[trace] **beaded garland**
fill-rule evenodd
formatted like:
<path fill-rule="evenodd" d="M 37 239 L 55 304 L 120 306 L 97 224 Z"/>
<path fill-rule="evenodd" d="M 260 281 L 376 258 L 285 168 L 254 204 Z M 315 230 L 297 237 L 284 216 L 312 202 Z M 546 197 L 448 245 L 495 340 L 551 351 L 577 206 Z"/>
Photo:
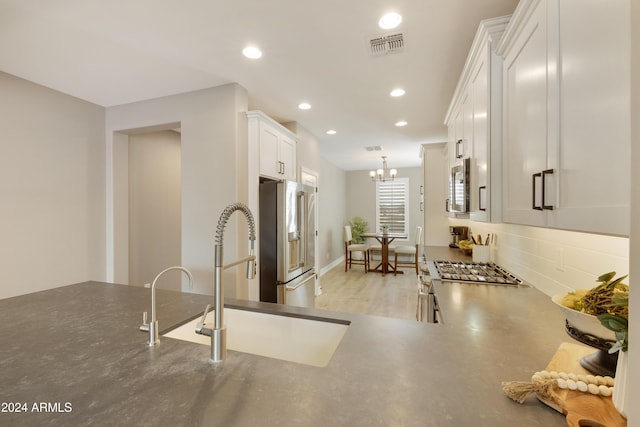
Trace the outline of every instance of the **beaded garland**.
<path fill-rule="evenodd" d="M 614 378 L 607 376 L 595 376 L 543 370 L 533 374 L 530 382 L 523 382 L 511 381 L 502 383 L 503 391 L 512 399 L 519 403 L 523 403 L 529 394 L 536 393 L 540 397 L 559 405 L 562 404 L 559 395 L 555 392 L 554 388 L 574 390 L 598 396 L 609 397 L 613 394 Z"/>
<path fill-rule="evenodd" d="M 598 376 L 577 374 L 543 370 L 533 374 L 532 381 L 534 383 L 551 380 L 555 380 L 555 384 L 561 389 L 577 390 L 583 392 L 587 392 L 594 395 L 600 395 L 606 397 L 611 396 L 613 392 L 614 380 L 611 376 Z"/>

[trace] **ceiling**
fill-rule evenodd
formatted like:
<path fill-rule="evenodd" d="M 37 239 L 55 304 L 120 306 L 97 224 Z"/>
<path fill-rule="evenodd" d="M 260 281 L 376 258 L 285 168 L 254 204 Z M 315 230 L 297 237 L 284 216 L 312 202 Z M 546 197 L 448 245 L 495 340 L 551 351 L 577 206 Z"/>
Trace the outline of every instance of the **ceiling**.
<path fill-rule="evenodd" d="M 380 155 L 387 155 L 390 168 L 420 166 L 419 151 L 420 144 L 447 141 L 447 132 L 443 120 L 480 20 L 512 13 L 518 0 L 208 0 L 0 0 L 0 70 L 105 107 L 237 82 L 248 90 L 250 109 L 259 109 L 281 122 L 295 121 L 318 139 L 322 155 L 343 170 L 363 170 L 381 167 Z M 398 52 L 379 55 L 371 54 L 370 39 L 402 32 L 405 46 Z M 387 11 L 398 11 L 404 19 L 396 30 L 381 30 L 376 22 Z M 240 51 L 249 43 L 259 46 L 264 55 L 258 60 L 246 59 Z M 407 90 L 403 97 L 393 98 L 388 95 L 396 86 Z M 308 111 L 296 108 L 303 101 L 313 106 Z M 384 150 L 369 152 L 363 147 L 380 145 Z M 402 128 L 393 124 L 401 119 L 409 123 Z M 326 135 L 328 129 L 335 129 L 336 135 Z"/>

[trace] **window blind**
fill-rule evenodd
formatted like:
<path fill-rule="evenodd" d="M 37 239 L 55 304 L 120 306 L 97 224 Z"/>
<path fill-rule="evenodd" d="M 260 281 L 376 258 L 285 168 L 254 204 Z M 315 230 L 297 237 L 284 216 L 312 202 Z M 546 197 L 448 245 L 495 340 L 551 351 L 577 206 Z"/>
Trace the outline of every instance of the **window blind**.
<path fill-rule="evenodd" d="M 393 181 L 381 182 L 377 182 L 377 206 L 378 208 L 377 217 L 378 226 L 380 230 L 386 225 L 391 233 L 405 233 L 408 228 L 408 178 L 397 178 Z"/>

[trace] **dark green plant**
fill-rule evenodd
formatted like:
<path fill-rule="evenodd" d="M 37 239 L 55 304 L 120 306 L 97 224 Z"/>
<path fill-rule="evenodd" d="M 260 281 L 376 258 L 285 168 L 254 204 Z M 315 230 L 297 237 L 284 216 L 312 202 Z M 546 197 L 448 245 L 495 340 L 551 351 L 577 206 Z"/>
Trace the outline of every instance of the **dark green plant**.
<path fill-rule="evenodd" d="M 352 233 L 352 242 L 357 244 L 358 243 L 363 243 L 364 239 L 361 235 L 366 232 L 367 232 L 368 228 L 368 222 L 362 218 L 356 215 L 349 223 Z"/>
<path fill-rule="evenodd" d="M 624 352 L 628 351 L 628 319 L 618 315 L 606 314 L 602 314 L 597 316 L 603 326 L 609 330 L 614 331 L 616 339 L 616 343 L 609 349 L 609 353 L 614 353 L 620 350 Z"/>
<path fill-rule="evenodd" d="M 607 312 L 599 314 L 597 316 L 602 325 L 615 333 L 616 343 L 609 349 L 609 353 L 614 353 L 620 350 L 624 352 L 628 351 L 628 286 L 620 282 L 628 276 L 624 276 L 613 281 L 612 280 L 615 275 L 615 271 L 602 275 L 598 279 L 602 284 L 597 288 L 611 290 L 610 303 L 602 305 L 606 308 Z M 618 284 L 623 285 L 621 291 L 614 291 Z"/>

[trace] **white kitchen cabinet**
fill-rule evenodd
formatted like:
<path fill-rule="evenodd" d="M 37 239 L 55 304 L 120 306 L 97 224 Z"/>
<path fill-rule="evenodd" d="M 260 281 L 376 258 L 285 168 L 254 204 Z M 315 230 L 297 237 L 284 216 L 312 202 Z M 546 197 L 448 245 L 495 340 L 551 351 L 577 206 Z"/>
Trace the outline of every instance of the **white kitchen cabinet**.
<path fill-rule="evenodd" d="M 464 158 L 470 158 L 470 210 L 469 217 L 473 220 L 499 222 L 501 218 L 501 149 L 502 63 L 502 58 L 495 54 L 495 48 L 510 18 L 506 16 L 482 21 L 476 34 L 447 115 L 445 122 L 449 127 L 449 140 L 450 166 L 456 165 Z"/>
<path fill-rule="evenodd" d="M 629 154 L 630 148 L 630 80 L 629 50 L 630 30 L 628 20 L 629 2 L 625 0 L 606 2 L 595 0 L 522 0 L 518 6 L 499 46 L 499 51 L 504 57 L 503 72 L 504 108 L 503 112 L 504 150 L 503 212 L 504 222 L 617 235 L 629 235 L 630 170 Z"/>
<path fill-rule="evenodd" d="M 470 178 L 471 182 L 470 191 L 476 194 L 470 198 L 470 217 L 474 220 L 487 221 L 489 212 L 487 209 L 489 201 L 489 181 L 488 177 L 489 165 L 490 136 L 488 127 L 489 105 L 489 63 L 487 55 L 483 56 L 473 68 L 470 83 L 470 88 L 472 99 L 473 123 L 473 151 L 471 159 L 471 164 Z"/>
<path fill-rule="evenodd" d="M 260 111 L 249 111 L 247 115 L 249 122 L 249 133 L 250 145 L 254 144 L 258 146 L 258 150 L 260 175 L 274 179 L 281 179 L 296 180 L 296 136 L 287 129 Z"/>
<path fill-rule="evenodd" d="M 297 180 L 296 173 L 296 140 L 286 135 L 281 135 L 278 147 L 278 156 L 282 166 L 282 174 L 285 179 L 293 180 Z"/>
<path fill-rule="evenodd" d="M 556 101 L 552 89 L 555 85 L 555 62 L 547 63 L 548 34 L 545 0 L 531 2 L 529 9 L 521 12 L 527 16 L 514 15 L 513 20 L 523 19 L 523 23 L 507 52 L 503 53 L 503 86 L 504 90 L 503 119 L 504 150 L 503 155 L 503 218 L 505 222 L 542 226 L 546 224 L 545 216 L 540 214 L 542 207 L 551 197 L 547 196 L 542 202 L 542 187 L 552 189 L 551 178 L 541 173 L 554 167 L 547 161 L 548 153 L 554 153 L 557 140 L 556 135 L 550 130 L 547 112 Z M 504 37 L 503 42 L 512 34 L 508 31 L 514 28 L 510 25 Z"/>
<path fill-rule="evenodd" d="M 629 235 L 630 221 L 630 43 L 629 0 L 619 0 L 603 2 L 598 0 L 561 0 L 559 4 L 560 75 L 559 140 L 558 164 L 560 172 L 557 199 L 558 209 L 550 219 L 549 225 L 560 228 L 568 228 L 620 235 Z"/>

